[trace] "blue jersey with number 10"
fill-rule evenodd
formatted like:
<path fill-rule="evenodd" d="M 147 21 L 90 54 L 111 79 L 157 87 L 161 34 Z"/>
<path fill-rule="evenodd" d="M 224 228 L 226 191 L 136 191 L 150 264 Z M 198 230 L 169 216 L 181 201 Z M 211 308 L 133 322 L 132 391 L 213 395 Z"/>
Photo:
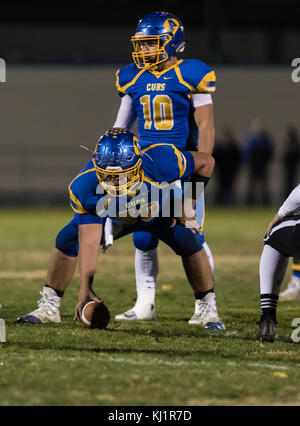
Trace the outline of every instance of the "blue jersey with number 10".
<path fill-rule="evenodd" d="M 215 73 L 204 63 L 199 60 L 179 60 L 175 65 L 161 72 L 150 71 L 145 69 L 139 70 L 134 63 L 126 66 L 118 70 L 116 74 L 117 78 L 116 85 L 119 92 L 124 95 L 127 94 L 132 98 L 132 106 L 138 117 L 138 125 L 139 141 L 142 149 L 151 144 L 160 143 L 171 143 L 180 149 L 187 149 L 191 130 L 191 119 L 193 108 L 190 99 L 191 94 L 200 93 L 213 93 L 215 90 Z"/>

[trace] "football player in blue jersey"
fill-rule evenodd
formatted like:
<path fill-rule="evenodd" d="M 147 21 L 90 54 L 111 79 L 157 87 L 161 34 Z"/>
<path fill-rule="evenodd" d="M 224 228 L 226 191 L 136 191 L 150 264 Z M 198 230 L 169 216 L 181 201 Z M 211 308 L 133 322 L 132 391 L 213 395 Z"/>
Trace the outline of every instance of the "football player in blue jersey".
<path fill-rule="evenodd" d="M 181 150 L 187 149 L 205 152 L 211 154 L 214 146 L 214 121 L 211 95 L 215 90 L 215 73 L 204 63 L 196 59 L 178 60 L 177 55 L 183 52 L 185 47 L 184 32 L 182 24 L 178 18 L 171 13 L 163 12 L 154 12 L 146 15 L 138 23 L 135 34 L 131 39 L 133 46 L 133 51 L 132 55 L 134 62 L 118 70 L 116 74 L 116 84 L 119 94 L 123 97 L 114 127 L 131 128 L 135 119 L 138 119 L 139 140 L 143 150 L 155 143 L 171 143 Z M 133 239 L 136 250 L 135 258 L 137 299 L 135 307 L 115 317 L 120 320 L 155 319 L 155 290 L 158 271 L 158 260 L 157 253 L 158 239 L 147 231 L 133 234 Z M 204 209 L 204 197 L 202 193 L 197 202 L 197 220 L 200 226 L 203 245 L 209 258 L 212 272 L 214 268 L 212 255 L 203 235 Z M 213 294 L 203 295 L 204 300 L 213 298 Z M 195 313 L 201 301 L 196 299 L 195 308 Z"/>
<path fill-rule="evenodd" d="M 80 317 L 83 306 L 90 300 L 100 300 L 94 292 L 92 288 L 105 221 L 110 217 L 113 222 L 114 239 L 118 239 L 130 233 L 146 230 L 169 245 L 182 259 L 188 280 L 197 299 L 204 292 L 209 295 L 213 288 L 213 280 L 207 256 L 203 249 L 200 229 L 194 220 L 194 191 L 187 193 L 185 187 L 176 194 L 176 180 L 181 179 L 188 180 L 194 173 L 198 178 L 198 182 L 207 183 L 214 167 L 214 160 L 209 154 L 186 151 L 181 152 L 172 144 L 153 145 L 142 152 L 137 139 L 129 130 L 115 128 L 108 131 L 100 139 L 91 160 L 69 185 L 70 203 L 75 213 L 73 220 L 59 232 L 56 241 L 56 247 L 51 258 L 46 286 L 44 287 L 38 309 L 20 318 L 18 322 L 41 323 L 49 321 L 60 322 L 59 308 L 62 295 L 73 277 L 78 257 L 80 277 L 80 288 L 78 304 L 75 309 L 75 320 Z M 206 328 L 221 330 L 225 328 L 217 313 L 213 301 L 214 316 L 207 317 L 206 310 L 210 308 L 208 300 L 195 318 L 190 319 L 190 323 L 200 325 Z M 190 207 L 177 217 L 175 205 L 179 194 L 180 205 L 185 202 Z M 188 218 L 195 224 L 191 230 L 185 225 Z M 191 198 L 188 204 L 184 199 L 184 195 Z"/>

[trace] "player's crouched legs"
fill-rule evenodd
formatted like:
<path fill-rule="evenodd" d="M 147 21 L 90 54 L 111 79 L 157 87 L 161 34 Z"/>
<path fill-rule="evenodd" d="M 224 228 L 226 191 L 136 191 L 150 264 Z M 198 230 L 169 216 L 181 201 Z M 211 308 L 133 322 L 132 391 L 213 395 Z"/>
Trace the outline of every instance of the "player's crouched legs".
<path fill-rule="evenodd" d="M 78 252 L 78 241 L 75 234 L 76 228 L 70 223 L 59 233 L 56 239 L 56 246 L 53 250 L 50 260 L 47 276 L 47 281 L 44 287 L 40 293 L 41 298 L 37 303 L 39 308 L 17 319 L 17 321 L 23 323 L 30 323 L 35 324 L 52 322 L 57 323 L 61 322 L 60 312 L 59 312 L 61 300 L 65 290 L 72 279 L 75 271 Z"/>

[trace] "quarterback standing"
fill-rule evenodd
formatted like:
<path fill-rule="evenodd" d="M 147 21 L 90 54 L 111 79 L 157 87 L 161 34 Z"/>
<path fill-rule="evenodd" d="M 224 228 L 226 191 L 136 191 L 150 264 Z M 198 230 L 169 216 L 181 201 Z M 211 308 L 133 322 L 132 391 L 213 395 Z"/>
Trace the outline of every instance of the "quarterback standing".
<path fill-rule="evenodd" d="M 134 62 L 118 70 L 116 74 L 116 86 L 122 100 L 114 127 L 130 129 L 135 119 L 138 118 L 138 130 L 140 143 L 143 150 L 156 143 L 172 143 L 180 150 L 193 150 L 212 154 L 214 143 L 214 121 L 211 95 L 215 90 L 215 73 L 204 63 L 196 59 L 178 60 L 177 55 L 185 49 L 184 30 L 181 21 L 171 13 L 163 12 L 154 12 L 146 15 L 138 23 L 135 34 L 131 39 L 133 46 L 132 55 Z M 135 260 L 137 295 L 136 305 L 126 312 L 115 317 L 119 320 L 155 319 L 155 290 L 158 271 L 158 258 L 157 253 L 158 239 L 149 232 L 137 232 L 132 236 L 136 249 Z M 195 314 L 190 323 L 197 323 L 203 315 L 210 316 L 215 308 L 215 296 L 213 288 L 209 293 L 203 292 L 195 304 Z M 202 243 L 210 262 L 212 273 L 214 268 L 212 256 L 203 234 L 204 210 L 204 198 L 202 193 L 196 205 L 196 218 L 201 230 Z M 191 181 L 196 183 L 197 177 L 192 176 Z"/>

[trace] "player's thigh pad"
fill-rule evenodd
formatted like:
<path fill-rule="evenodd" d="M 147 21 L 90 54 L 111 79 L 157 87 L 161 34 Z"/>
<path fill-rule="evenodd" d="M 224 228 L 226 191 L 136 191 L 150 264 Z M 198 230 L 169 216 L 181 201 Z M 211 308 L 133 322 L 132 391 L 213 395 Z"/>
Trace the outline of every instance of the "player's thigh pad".
<path fill-rule="evenodd" d="M 55 247 L 66 255 L 72 257 L 77 257 L 79 252 L 78 233 L 78 225 L 74 217 L 58 234 L 56 238 L 56 242 Z"/>
<path fill-rule="evenodd" d="M 142 251 L 147 251 L 155 249 L 158 246 L 159 240 L 156 236 L 149 232 L 134 232 L 133 235 L 133 240 L 134 246 L 138 249 Z"/>
<path fill-rule="evenodd" d="M 181 225 L 176 224 L 174 227 L 170 227 L 170 220 L 168 223 L 163 220 L 162 219 L 158 225 L 157 223 L 156 230 L 156 235 L 171 248 L 175 251 L 176 254 L 180 256 L 185 257 L 189 256 L 201 250 L 203 246 L 202 243 L 203 239 L 203 235 L 191 232 L 191 229 L 185 227 Z"/>

